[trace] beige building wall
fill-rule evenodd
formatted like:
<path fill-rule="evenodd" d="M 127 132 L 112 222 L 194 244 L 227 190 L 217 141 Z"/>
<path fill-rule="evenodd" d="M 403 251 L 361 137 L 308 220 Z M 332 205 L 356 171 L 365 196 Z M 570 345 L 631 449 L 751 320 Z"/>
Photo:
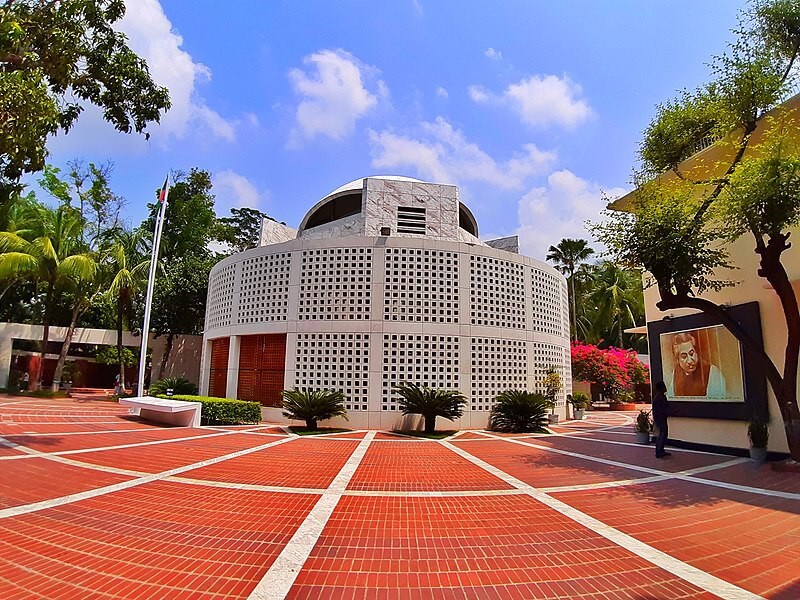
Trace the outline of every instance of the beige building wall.
<path fill-rule="evenodd" d="M 783 357 L 787 339 L 787 329 L 778 297 L 766 281 L 757 276 L 758 258 L 754 251 L 754 240 L 749 234 L 742 237 L 730 246 L 731 262 L 739 269 L 718 272 L 718 278 L 736 282 L 736 286 L 727 288 L 719 292 L 707 292 L 703 297 L 715 302 L 736 305 L 754 301 L 759 303 L 763 337 L 765 350 L 782 373 L 784 362 Z M 746 422 L 710 419 L 670 417 L 670 438 L 698 443 L 739 448 L 749 448 Z M 768 387 L 769 413 L 771 417 L 769 451 L 789 452 L 780 412 L 773 391 Z M 796 242 L 784 255 L 783 260 L 796 294 L 800 297 L 800 231 L 795 231 L 790 239 Z M 663 313 L 656 307 L 659 297 L 657 289 L 651 286 L 645 290 L 646 319 L 648 323 L 660 320 L 667 316 L 676 317 L 697 313 L 690 310 L 671 310 Z M 650 340 L 650 344 L 657 344 L 659 340 Z"/>

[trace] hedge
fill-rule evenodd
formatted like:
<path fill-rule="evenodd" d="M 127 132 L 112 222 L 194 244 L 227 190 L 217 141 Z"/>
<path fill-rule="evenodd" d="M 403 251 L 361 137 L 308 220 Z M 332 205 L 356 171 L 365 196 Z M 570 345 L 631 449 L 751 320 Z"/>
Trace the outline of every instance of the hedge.
<path fill-rule="evenodd" d="M 234 399 L 189 395 L 174 395 L 170 399 L 202 403 L 201 414 L 201 425 L 223 425 L 258 423 L 261 419 L 261 407 L 259 403 Z M 157 397 L 168 398 L 164 394 Z"/>

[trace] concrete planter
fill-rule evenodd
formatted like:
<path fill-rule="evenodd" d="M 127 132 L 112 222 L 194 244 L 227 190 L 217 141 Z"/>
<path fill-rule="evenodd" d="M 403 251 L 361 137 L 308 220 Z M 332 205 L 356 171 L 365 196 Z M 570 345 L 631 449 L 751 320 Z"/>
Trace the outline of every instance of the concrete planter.
<path fill-rule="evenodd" d="M 636 443 L 645 445 L 650 443 L 650 432 L 640 432 L 636 431 Z"/>
<path fill-rule="evenodd" d="M 574 419 L 577 420 L 583 420 L 584 416 L 584 409 L 575 409 L 574 412 Z"/>
<path fill-rule="evenodd" d="M 751 460 L 760 464 L 765 463 L 767 456 L 767 448 L 757 448 L 751 447 L 749 450 Z"/>
<path fill-rule="evenodd" d="M 557 414 L 549 414 L 548 416 L 548 420 L 549 424 L 557 424 L 559 420 L 559 415 Z"/>

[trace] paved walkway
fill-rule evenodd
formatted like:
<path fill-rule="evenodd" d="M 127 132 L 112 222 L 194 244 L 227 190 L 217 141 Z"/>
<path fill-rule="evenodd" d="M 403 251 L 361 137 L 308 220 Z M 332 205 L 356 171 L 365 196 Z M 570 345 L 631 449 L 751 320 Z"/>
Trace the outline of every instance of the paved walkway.
<path fill-rule="evenodd" d="M 0 396 L 0 598 L 69 598 L 438 599 L 540 598 L 655 599 L 702 598 L 795 600 L 800 597 L 800 477 L 727 456 L 676 449 L 668 460 L 655 460 L 652 448 L 633 444 L 632 414 L 590 413 L 585 421 L 564 423 L 553 435 L 499 435 L 465 431 L 440 442 L 367 431 L 297 438 L 272 425 L 167 429 L 140 421 L 113 403 Z"/>

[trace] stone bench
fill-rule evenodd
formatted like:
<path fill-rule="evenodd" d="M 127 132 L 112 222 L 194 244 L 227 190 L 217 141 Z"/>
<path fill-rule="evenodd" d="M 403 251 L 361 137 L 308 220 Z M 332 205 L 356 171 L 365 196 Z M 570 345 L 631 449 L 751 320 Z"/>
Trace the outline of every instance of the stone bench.
<path fill-rule="evenodd" d="M 119 399 L 120 404 L 131 408 L 133 413 L 145 419 L 188 427 L 199 427 L 201 423 L 201 403 L 197 402 L 183 401 L 144 396 L 140 397 L 123 398 Z"/>

